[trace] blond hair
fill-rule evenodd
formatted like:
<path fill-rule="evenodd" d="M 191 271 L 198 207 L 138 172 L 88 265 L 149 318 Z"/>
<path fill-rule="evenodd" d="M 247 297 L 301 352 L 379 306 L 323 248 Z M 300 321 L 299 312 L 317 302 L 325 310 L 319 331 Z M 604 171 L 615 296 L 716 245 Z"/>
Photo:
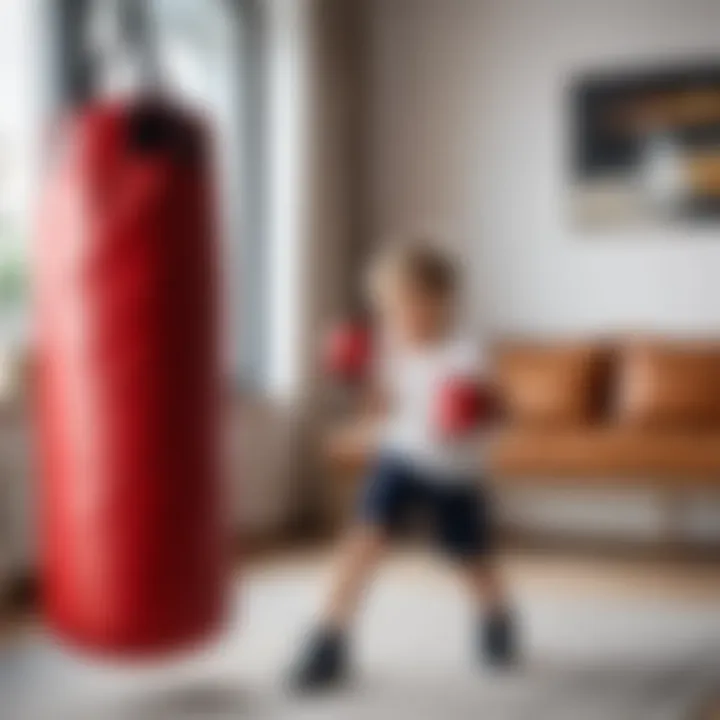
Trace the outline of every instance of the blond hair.
<path fill-rule="evenodd" d="M 456 266 L 448 254 L 426 239 L 414 239 L 391 243 L 379 251 L 370 264 L 368 278 L 368 285 L 371 296 L 375 297 L 389 284 L 405 284 L 410 287 L 439 300 L 451 300 L 457 292 L 458 276 Z"/>

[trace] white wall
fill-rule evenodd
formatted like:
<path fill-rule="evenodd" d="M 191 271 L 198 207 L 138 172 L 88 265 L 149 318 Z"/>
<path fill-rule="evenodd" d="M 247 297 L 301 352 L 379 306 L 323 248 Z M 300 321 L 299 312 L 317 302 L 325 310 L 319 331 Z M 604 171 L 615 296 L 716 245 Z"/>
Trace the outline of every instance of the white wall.
<path fill-rule="evenodd" d="M 584 235 L 570 227 L 564 160 L 565 140 L 565 84 L 572 71 L 647 62 L 702 53 L 720 54 L 720 1 L 706 0 L 374 0 L 373 53 L 372 225 L 375 235 L 420 228 L 435 231 L 469 252 L 475 277 L 472 316 L 502 330 L 587 333 L 599 330 L 641 329 L 718 334 L 720 330 L 720 227 L 702 231 L 694 229 Z"/>
<path fill-rule="evenodd" d="M 417 229 L 435 232 L 466 256 L 473 281 L 467 309 L 475 324 L 505 332 L 588 334 L 606 331 L 649 330 L 720 335 L 720 227 L 585 235 L 570 227 L 565 169 L 565 86 L 573 71 L 646 63 L 707 53 L 720 57 L 720 1 L 711 0 L 373 0 L 371 58 L 372 120 L 370 152 L 371 226 L 375 237 Z M 617 497 L 603 493 L 592 498 L 567 496 L 523 497 L 507 504 L 514 520 L 651 534 L 663 525 L 662 507 L 640 494 Z M 705 500 L 687 508 L 687 529 L 704 534 L 720 527 L 720 517 Z"/>

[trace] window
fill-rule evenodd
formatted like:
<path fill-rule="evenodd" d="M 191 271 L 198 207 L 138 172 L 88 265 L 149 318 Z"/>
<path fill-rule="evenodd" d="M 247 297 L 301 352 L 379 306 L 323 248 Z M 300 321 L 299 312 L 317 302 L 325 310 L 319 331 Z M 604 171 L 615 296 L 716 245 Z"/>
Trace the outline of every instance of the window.
<path fill-rule="evenodd" d="M 228 372 L 234 378 L 254 385 L 262 367 L 261 283 L 263 256 L 260 215 L 261 162 L 259 137 L 261 104 L 257 99 L 260 72 L 258 34 L 247 31 L 257 11 L 255 0 L 140 0 L 140 7 L 148 11 L 159 62 L 162 83 L 171 93 L 205 112 L 214 133 L 219 180 L 225 302 L 225 355 Z M 47 0 L 55 10 L 51 23 L 59 70 L 48 68 L 57 104 L 67 107 L 84 101 L 106 72 L 112 73 L 116 55 L 107 51 L 109 45 L 88 40 L 89 27 L 96 31 L 97 16 L 105 13 L 107 23 L 117 23 L 118 2 L 130 2 L 134 0 Z M 250 175 L 254 182 L 243 182 Z"/>
<path fill-rule="evenodd" d="M 39 82 L 37 48 L 39 44 L 33 34 L 39 29 L 37 7 L 26 0 L 4 0 L 0 5 L 0 134 L 0 348 L 5 351 L 25 342 L 28 328 L 27 273 L 30 234 L 33 226 L 33 208 L 36 195 L 41 119 L 40 104 L 42 87 Z"/>

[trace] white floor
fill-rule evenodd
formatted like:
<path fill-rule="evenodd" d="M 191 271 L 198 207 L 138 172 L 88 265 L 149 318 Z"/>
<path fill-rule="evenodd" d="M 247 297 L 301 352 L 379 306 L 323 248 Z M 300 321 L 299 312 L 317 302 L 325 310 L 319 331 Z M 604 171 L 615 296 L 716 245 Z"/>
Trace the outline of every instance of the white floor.
<path fill-rule="evenodd" d="M 684 603 L 656 598 L 626 597 L 608 601 L 585 595 L 566 597 L 522 589 L 518 601 L 523 623 L 526 660 L 522 669 L 506 674 L 495 674 L 473 665 L 470 641 L 471 616 L 459 587 L 443 574 L 384 572 L 373 592 L 357 632 L 355 680 L 346 688 L 326 697 L 298 700 L 283 690 L 283 674 L 310 622 L 322 590 L 324 569 L 316 564 L 251 572 L 237 591 L 236 611 L 221 641 L 202 653 L 172 666 L 121 668 L 91 664 L 68 654 L 39 633 L 26 637 L 0 655 L 0 718 L 131 720 L 185 718 L 317 719 L 448 720 L 477 718 L 501 720 L 685 720 L 720 684 L 720 606 L 710 602 Z"/>

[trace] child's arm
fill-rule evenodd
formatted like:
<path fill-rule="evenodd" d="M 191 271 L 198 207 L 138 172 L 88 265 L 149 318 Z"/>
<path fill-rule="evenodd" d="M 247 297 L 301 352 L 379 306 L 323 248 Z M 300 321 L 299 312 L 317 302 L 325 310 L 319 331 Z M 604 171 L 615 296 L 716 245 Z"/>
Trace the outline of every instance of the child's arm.
<path fill-rule="evenodd" d="M 325 452 L 331 461 L 346 463 L 361 463 L 377 451 L 380 443 L 381 428 L 388 411 L 388 405 L 387 396 L 379 386 L 374 386 L 363 394 L 360 404 L 360 410 L 357 416 L 330 431 L 325 441 Z"/>

